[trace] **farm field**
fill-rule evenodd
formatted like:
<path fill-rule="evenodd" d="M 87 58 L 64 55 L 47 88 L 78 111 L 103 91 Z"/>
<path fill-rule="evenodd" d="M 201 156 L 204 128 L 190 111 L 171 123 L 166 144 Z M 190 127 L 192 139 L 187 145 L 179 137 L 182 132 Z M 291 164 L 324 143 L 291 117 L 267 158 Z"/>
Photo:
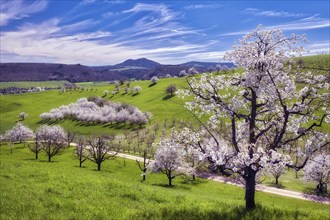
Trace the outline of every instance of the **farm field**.
<path fill-rule="evenodd" d="M 148 173 L 146 182 L 141 182 L 141 172 L 134 161 L 125 160 L 118 158 L 105 162 L 101 171 L 96 171 L 96 164 L 86 161 L 83 168 L 79 168 L 79 162 L 74 156 L 74 148 L 66 149 L 62 155 L 57 155 L 51 163 L 46 162 L 47 158 L 41 155 L 39 160 L 34 160 L 34 154 L 20 144 L 15 144 L 12 155 L 8 146 L 3 144 L 0 148 L 1 219 L 134 219 L 264 219 L 265 215 L 269 219 L 327 219 L 329 215 L 329 206 L 313 202 L 304 201 L 258 192 L 256 196 L 257 208 L 251 212 L 244 211 L 244 192 L 242 188 L 201 179 L 192 182 L 188 179 L 179 177 L 173 180 L 174 187 L 168 187 L 166 175 Z"/>

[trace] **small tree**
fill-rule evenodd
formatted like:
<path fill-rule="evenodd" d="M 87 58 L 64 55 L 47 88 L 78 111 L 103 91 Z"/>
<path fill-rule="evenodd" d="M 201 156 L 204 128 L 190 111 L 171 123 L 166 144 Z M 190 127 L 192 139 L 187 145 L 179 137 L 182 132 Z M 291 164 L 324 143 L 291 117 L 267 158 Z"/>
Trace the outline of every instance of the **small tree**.
<path fill-rule="evenodd" d="M 42 147 L 38 140 L 38 135 L 35 135 L 35 139 L 33 144 L 28 144 L 28 148 L 34 153 L 35 153 L 35 158 L 38 159 L 38 155 L 39 153 L 42 149 Z"/>
<path fill-rule="evenodd" d="M 318 193 L 327 193 L 327 184 L 330 183 L 330 156 L 326 154 L 323 154 L 319 155 L 314 158 L 310 159 L 306 166 L 304 168 L 304 175 L 307 180 L 309 180 L 317 182 L 317 186 L 316 188 Z"/>
<path fill-rule="evenodd" d="M 97 164 L 97 170 L 100 171 L 101 169 L 101 164 L 106 160 L 113 159 L 117 153 L 117 149 L 108 145 L 105 140 L 104 137 L 97 137 L 99 138 L 94 138 L 89 140 L 88 143 L 89 144 L 88 148 L 89 160 Z"/>
<path fill-rule="evenodd" d="M 109 92 L 108 90 L 104 90 L 103 92 L 104 96 L 107 96 Z"/>
<path fill-rule="evenodd" d="M 180 77 L 188 76 L 188 72 L 187 74 L 186 70 L 181 70 L 179 74 Z"/>
<path fill-rule="evenodd" d="M 26 141 L 33 138 L 34 136 L 34 134 L 32 130 L 25 126 L 20 123 L 17 123 L 13 128 L 5 132 L 5 139 L 9 142 L 17 142 L 21 143 L 24 142 L 24 146 Z M 12 148 L 11 151 L 12 153 Z"/>
<path fill-rule="evenodd" d="M 223 67 L 219 64 L 217 64 L 215 69 L 216 69 L 218 75 L 219 73 L 222 68 Z"/>
<path fill-rule="evenodd" d="M 191 67 L 191 69 L 190 67 L 188 71 L 189 75 L 195 75 L 199 73 L 194 67 Z"/>
<path fill-rule="evenodd" d="M 79 167 L 82 167 L 83 162 L 84 162 L 88 159 L 90 155 L 87 147 L 86 142 L 84 139 L 84 138 L 80 137 L 77 145 L 76 148 L 76 156 L 78 157 L 79 161 Z"/>
<path fill-rule="evenodd" d="M 174 84 L 170 84 L 166 89 L 166 93 L 171 94 L 169 95 L 173 96 L 177 89 L 177 88 Z"/>
<path fill-rule="evenodd" d="M 278 180 L 281 175 L 285 173 L 285 167 L 289 165 L 292 165 L 292 162 L 290 156 L 280 154 L 275 151 L 270 151 L 271 155 L 272 154 L 271 158 L 273 158 L 269 162 L 266 167 L 266 171 L 272 175 L 275 179 L 275 184 L 278 188 L 279 184 L 278 186 L 279 183 Z"/>
<path fill-rule="evenodd" d="M 146 172 L 151 159 L 152 158 L 148 157 L 148 153 L 149 149 L 147 148 L 144 149 L 143 158 L 143 164 L 140 163 L 140 161 L 136 160 L 136 162 L 139 167 L 139 168 L 142 172 L 142 181 L 145 181 L 146 179 Z"/>
<path fill-rule="evenodd" d="M 152 84 L 158 84 L 156 83 L 160 80 L 159 79 L 157 76 L 153 76 L 151 79 Z"/>
<path fill-rule="evenodd" d="M 133 89 L 133 91 L 137 94 L 143 89 L 139 86 L 135 86 Z"/>
<path fill-rule="evenodd" d="M 19 114 L 19 118 L 22 120 L 23 120 L 28 117 L 28 114 L 24 112 L 22 112 Z"/>
<path fill-rule="evenodd" d="M 180 165 L 181 166 L 183 166 L 183 158 L 184 152 L 180 145 L 174 142 L 170 139 L 162 139 L 159 143 L 152 145 L 157 149 L 155 153 L 155 157 L 153 162 L 150 163 L 149 168 L 151 172 L 160 172 L 165 173 L 168 179 L 168 185 L 172 187 L 172 180 L 176 177 L 179 172 Z"/>
<path fill-rule="evenodd" d="M 66 133 L 66 137 L 67 147 L 70 147 L 70 143 L 72 143 L 74 141 L 75 137 L 76 134 L 73 132 L 69 131 L 67 132 Z"/>
<path fill-rule="evenodd" d="M 50 162 L 52 157 L 53 157 L 59 153 L 61 153 L 66 147 L 67 146 L 66 141 L 67 136 L 64 130 L 61 126 L 58 125 L 54 126 L 42 125 L 44 126 L 39 127 L 37 131 L 38 140 L 39 142 L 42 146 L 43 151 L 47 154 L 48 158 L 48 162 Z"/>

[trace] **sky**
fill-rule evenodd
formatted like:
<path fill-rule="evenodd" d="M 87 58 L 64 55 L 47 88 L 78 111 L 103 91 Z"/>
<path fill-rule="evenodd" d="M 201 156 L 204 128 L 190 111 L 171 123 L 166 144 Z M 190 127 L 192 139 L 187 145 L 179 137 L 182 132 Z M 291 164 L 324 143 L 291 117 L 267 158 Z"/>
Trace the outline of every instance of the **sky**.
<path fill-rule="evenodd" d="M 292 34 L 306 34 L 309 43 L 305 45 L 308 54 L 330 53 L 329 18 L 329 1 L 202 1 L 141 1 L 109 0 L 84 0 L 80 1 L 70 0 L 0 0 L 0 62 L 35 62 L 93 65 L 110 65 L 122 62 L 128 59 L 147 58 L 163 64 L 177 64 L 192 61 L 201 61 L 218 62 L 222 60 L 225 53 L 231 50 L 234 42 L 238 43 L 245 34 L 254 30 L 261 23 L 264 29 L 281 29 L 287 37 Z"/>

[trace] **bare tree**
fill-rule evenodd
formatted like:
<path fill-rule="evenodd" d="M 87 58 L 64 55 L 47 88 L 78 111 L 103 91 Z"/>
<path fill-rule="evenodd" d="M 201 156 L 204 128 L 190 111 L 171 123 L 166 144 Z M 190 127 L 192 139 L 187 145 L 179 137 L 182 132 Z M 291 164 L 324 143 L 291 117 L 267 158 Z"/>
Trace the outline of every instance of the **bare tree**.
<path fill-rule="evenodd" d="M 67 140 L 67 147 L 70 147 L 70 143 L 74 141 L 75 137 L 76 134 L 73 132 L 69 131 L 65 134 L 67 134 L 66 138 Z"/>
<path fill-rule="evenodd" d="M 177 87 L 173 84 L 169 85 L 166 89 L 166 93 L 170 94 L 172 97 L 174 94 L 174 93 L 177 89 Z"/>
<path fill-rule="evenodd" d="M 113 146 L 109 146 L 106 142 L 105 138 L 103 137 L 99 137 L 97 138 L 93 138 L 87 141 L 90 146 L 87 148 L 90 155 L 89 160 L 90 160 L 98 165 L 97 166 L 98 171 L 102 170 L 101 169 L 101 164 L 106 160 L 112 159 L 117 155 L 118 151 Z M 113 141 L 113 137 L 111 137 L 111 141 L 109 142 Z"/>
<path fill-rule="evenodd" d="M 38 155 L 41 150 L 42 150 L 42 146 L 39 142 L 38 139 L 38 135 L 36 135 L 35 138 L 34 143 L 30 144 L 28 144 L 28 148 L 33 152 L 35 153 L 36 157 L 36 159 L 38 159 Z"/>
<path fill-rule="evenodd" d="M 147 168 L 150 162 L 151 157 L 148 156 L 148 149 L 150 148 L 146 148 L 144 149 L 143 160 L 143 164 L 140 163 L 140 161 L 136 160 L 136 162 L 138 165 L 140 169 L 143 173 L 142 174 L 142 181 L 145 181 L 146 179 L 146 174 Z"/>
<path fill-rule="evenodd" d="M 78 157 L 79 161 L 79 167 L 82 167 L 83 162 L 84 162 L 88 159 L 89 159 L 90 154 L 89 153 L 86 143 L 85 139 L 81 137 L 80 139 L 79 137 L 79 141 L 77 146 L 76 147 L 76 156 Z"/>

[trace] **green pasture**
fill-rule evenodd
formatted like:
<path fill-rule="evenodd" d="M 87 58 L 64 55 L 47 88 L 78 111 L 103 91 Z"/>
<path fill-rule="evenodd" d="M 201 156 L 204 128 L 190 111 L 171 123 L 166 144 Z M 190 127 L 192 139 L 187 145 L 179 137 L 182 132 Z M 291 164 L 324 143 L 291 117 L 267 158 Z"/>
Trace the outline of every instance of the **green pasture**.
<path fill-rule="evenodd" d="M 68 81 L 23 81 L 19 82 L 0 82 L 0 89 L 5 88 L 11 87 L 22 88 L 40 87 L 44 87 L 55 88 L 61 86 L 62 86 L 66 83 L 68 83 Z"/>
<path fill-rule="evenodd" d="M 111 93 L 114 89 L 114 85 L 98 86 L 89 87 L 82 90 L 73 90 L 62 93 L 57 90 L 47 91 L 36 93 L 30 93 L 10 95 L 4 95 L 0 96 L 1 128 L 2 133 L 11 128 L 17 122 L 20 111 L 28 114 L 28 116 L 22 123 L 33 129 L 35 129 L 42 124 L 41 118 L 38 116 L 42 113 L 50 111 L 53 108 L 57 108 L 63 105 L 67 105 L 74 102 L 83 97 L 100 96 L 110 101 L 128 103 L 136 106 L 144 112 L 149 112 L 153 115 L 151 124 L 157 121 L 162 122 L 173 119 L 180 120 L 190 120 L 193 116 L 183 108 L 184 101 L 175 96 L 171 98 L 165 91 L 166 87 L 171 84 L 175 84 L 179 88 L 183 88 L 187 87 L 185 79 L 181 78 L 172 78 L 170 79 L 161 79 L 156 85 L 151 85 L 151 81 L 136 81 L 131 83 L 131 88 L 138 85 L 142 87 L 142 91 L 138 94 L 132 93 L 124 94 L 125 83 L 121 88 L 120 92 L 112 97 Z M 66 120 L 55 123 L 61 125 L 68 130 L 83 134 L 106 134 L 110 132 L 116 132 L 121 130 L 126 127 L 113 125 L 97 125 L 83 124 L 76 121 Z M 103 90 L 109 90 L 108 96 L 103 96 Z M 83 85 L 89 85 L 87 82 Z"/>
<path fill-rule="evenodd" d="M 174 187 L 168 187 L 166 175 L 161 174 L 148 174 L 145 182 L 141 182 L 141 173 L 134 161 L 118 159 L 103 162 L 101 171 L 96 171 L 96 165 L 90 162 L 85 162 L 83 168 L 79 168 L 79 162 L 74 156 L 74 148 L 66 149 L 62 155 L 58 155 L 53 158 L 53 162 L 47 162 L 47 158 L 41 155 L 39 160 L 34 160 L 34 154 L 22 145 L 16 144 L 11 155 L 8 146 L 4 145 L 0 146 L 0 205 L 1 209 L 0 219 L 129 219 L 266 219 L 328 219 L 330 212 L 329 205 L 326 205 L 259 192 L 256 193 L 257 209 L 251 212 L 246 212 L 244 205 L 244 192 L 242 188 L 198 178 L 194 183 L 187 178 L 178 177 L 173 180 Z"/>

